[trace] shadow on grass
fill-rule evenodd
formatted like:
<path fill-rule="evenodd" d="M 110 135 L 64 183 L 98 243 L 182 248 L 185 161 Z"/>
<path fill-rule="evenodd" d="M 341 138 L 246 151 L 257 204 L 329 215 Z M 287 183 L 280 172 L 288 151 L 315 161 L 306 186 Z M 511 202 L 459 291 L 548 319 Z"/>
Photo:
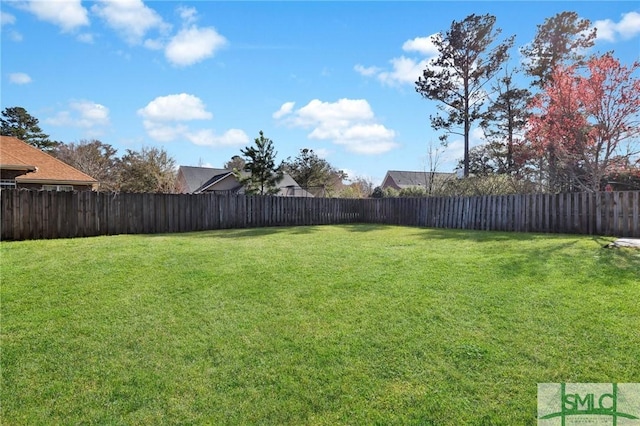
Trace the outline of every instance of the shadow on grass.
<path fill-rule="evenodd" d="M 607 247 L 606 245 L 601 248 L 601 252 L 599 255 L 601 262 L 608 267 L 614 268 L 621 272 L 623 277 L 628 277 L 631 282 L 636 284 L 636 285 L 640 283 L 640 249 L 624 247 Z M 611 282 L 612 285 L 617 283 Z"/>
<path fill-rule="evenodd" d="M 455 240 L 481 242 L 510 241 L 516 240 L 521 241 L 530 241 L 539 239 L 542 235 L 538 234 L 511 232 L 489 231 L 473 230 L 447 229 L 435 228 L 417 228 L 422 231 L 413 235 L 431 240 L 437 239 L 448 240 Z"/>
<path fill-rule="evenodd" d="M 375 231 L 380 231 L 387 230 L 393 228 L 393 225 L 377 224 L 339 224 L 335 225 L 332 225 L 352 232 L 356 232 L 361 233 Z"/>
<path fill-rule="evenodd" d="M 611 270 L 611 280 L 605 283 L 607 286 L 618 285 L 622 283 L 640 283 L 640 250 L 628 248 L 612 248 L 607 246 L 614 239 L 606 237 L 591 236 L 591 240 L 595 243 L 593 247 L 583 246 L 578 243 L 590 238 L 584 235 L 562 234 L 550 234 L 510 232 L 421 228 L 421 231 L 412 235 L 431 241 L 481 243 L 510 243 L 513 247 L 507 255 L 496 258 L 497 266 L 503 277 L 512 277 L 516 278 L 521 275 L 533 274 L 541 278 L 545 277 L 549 270 L 548 263 L 557 263 L 570 269 L 572 265 L 594 257 L 598 259 L 595 265 Z M 488 244 L 486 248 L 482 249 L 484 253 L 498 252 L 502 249 L 500 244 Z M 594 270 L 594 276 L 598 276 L 598 271 Z M 522 246 L 517 245 L 522 242 Z"/>
<path fill-rule="evenodd" d="M 366 224 L 337 224 L 333 225 L 312 225 L 259 227 L 251 228 L 217 229 L 179 233 L 141 234 L 137 235 L 152 237 L 157 236 L 187 236 L 195 238 L 226 238 L 230 239 L 237 238 L 250 238 L 277 234 L 300 235 L 309 235 L 318 232 L 324 227 L 331 226 L 344 229 L 353 232 L 366 232 L 387 230 L 393 227 L 390 225 Z"/>
<path fill-rule="evenodd" d="M 392 225 L 364 224 L 337 224 L 333 225 L 315 225 L 293 226 L 253 228 L 235 229 L 208 231 L 203 231 L 210 237 L 211 233 L 215 233 L 215 237 L 224 238 L 237 238 L 263 236 L 274 234 L 303 235 L 309 235 L 321 231 L 323 227 L 330 226 L 343 229 L 352 232 L 365 233 L 363 232 L 382 231 L 392 229 Z"/>
<path fill-rule="evenodd" d="M 285 227 L 263 227 L 249 228 L 227 229 L 222 229 L 193 232 L 182 234 L 165 234 L 168 235 L 187 235 L 194 238 L 219 238 L 228 239 L 251 238 L 278 234 L 299 235 L 307 235 L 312 234 L 318 231 L 318 226 L 289 226 Z"/>
<path fill-rule="evenodd" d="M 592 236 L 592 239 L 595 243 L 604 248 L 608 248 L 608 245 L 614 241 L 615 241 L 615 238 L 598 236 Z"/>

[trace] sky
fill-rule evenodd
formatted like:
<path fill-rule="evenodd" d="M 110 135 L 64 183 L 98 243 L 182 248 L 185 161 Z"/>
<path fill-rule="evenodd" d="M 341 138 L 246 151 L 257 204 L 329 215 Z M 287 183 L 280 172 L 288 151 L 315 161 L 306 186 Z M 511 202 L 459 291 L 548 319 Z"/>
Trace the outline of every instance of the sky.
<path fill-rule="evenodd" d="M 388 170 L 429 171 L 429 146 L 441 150 L 437 170 L 450 173 L 463 154 L 461 138 L 452 137 L 446 150 L 438 147 L 439 132 L 432 131 L 428 117 L 436 112 L 436 102 L 422 98 L 415 90 L 415 81 L 437 53 L 429 37 L 472 14 L 494 14 L 501 38 L 516 35 L 508 66 L 517 68 L 522 59 L 517 49 L 533 40 L 538 25 L 561 11 L 574 11 L 591 21 L 599 33 L 592 54 L 612 51 L 624 65 L 640 59 L 640 4 L 636 1 L 533 1 L 445 1 L 377 2 L 218 1 L 64 0 L 0 1 L 1 45 L 0 108 L 21 106 L 38 119 L 41 129 L 53 139 L 67 143 L 96 139 L 113 146 L 121 156 L 128 149 L 163 148 L 182 166 L 220 167 L 243 148 L 253 143 L 260 130 L 273 141 L 279 161 L 294 157 L 307 147 L 352 178 L 363 177 L 379 185 Z M 482 132 L 473 127 L 471 145 L 482 144 Z"/>

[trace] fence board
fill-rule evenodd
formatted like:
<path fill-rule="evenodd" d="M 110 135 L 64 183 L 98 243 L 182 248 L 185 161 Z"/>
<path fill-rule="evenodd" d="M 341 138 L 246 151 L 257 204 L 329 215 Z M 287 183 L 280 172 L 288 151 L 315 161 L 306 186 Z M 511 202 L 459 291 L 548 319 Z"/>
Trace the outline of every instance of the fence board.
<path fill-rule="evenodd" d="M 630 192 L 630 194 L 632 205 L 632 227 L 630 235 L 640 236 L 640 191 Z"/>
<path fill-rule="evenodd" d="M 60 193 L 45 191 L 1 190 L 1 222 L 3 240 L 14 240 L 73 237 L 127 233 L 165 233 L 248 227 L 314 225 L 349 223 L 372 223 L 443 228 L 535 232 L 572 233 L 640 237 L 640 191 L 557 194 L 534 194 L 499 196 L 366 199 L 327 199 L 204 194 L 117 194 L 88 192 Z"/>

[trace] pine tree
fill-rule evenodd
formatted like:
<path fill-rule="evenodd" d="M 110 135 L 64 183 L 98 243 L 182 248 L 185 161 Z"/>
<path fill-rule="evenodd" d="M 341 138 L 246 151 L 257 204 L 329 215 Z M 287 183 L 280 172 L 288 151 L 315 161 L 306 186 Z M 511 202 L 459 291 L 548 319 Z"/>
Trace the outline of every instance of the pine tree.
<path fill-rule="evenodd" d="M 453 22 L 449 31 L 435 35 L 432 43 L 437 47 L 439 54 L 435 61 L 426 68 L 416 83 L 416 91 L 426 99 L 439 101 L 438 109 L 446 115 L 430 116 L 431 125 L 434 130 L 443 130 L 447 133 L 440 138 L 446 143 L 448 134 L 457 134 L 464 137 L 464 176 L 469 176 L 469 142 L 472 123 L 481 118 L 481 108 L 486 96 L 484 87 L 496 74 L 508 58 L 508 51 L 513 44 L 513 36 L 492 48 L 490 48 L 502 30 L 494 28 L 496 17 L 489 15 L 480 16 L 473 14 L 459 22 Z"/>
<path fill-rule="evenodd" d="M 1 114 L 3 118 L 0 118 L 1 127 L 0 132 L 2 136 L 12 136 L 38 148 L 44 151 L 50 152 L 61 143 L 49 140 L 49 135 L 43 133 L 38 124 L 40 120 L 30 115 L 23 107 L 10 107 L 4 109 Z"/>
<path fill-rule="evenodd" d="M 251 146 L 241 150 L 241 152 L 245 158 L 245 164 L 243 170 L 233 171 L 238 180 L 245 188 L 245 193 L 249 194 L 270 195 L 275 194 L 279 191 L 278 184 L 283 178 L 283 169 L 282 165 L 276 166 L 275 161 L 277 153 L 274 150 L 273 142 L 264 136 L 263 131 L 259 131 L 259 137 L 254 140 L 255 146 Z"/>
<path fill-rule="evenodd" d="M 576 12 L 564 11 L 546 19 L 542 25 L 538 25 L 538 30 L 533 42 L 522 48 L 521 53 L 527 60 L 525 67 L 526 74 L 534 78 L 532 85 L 542 89 L 548 83 L 554 69 L 561 65 L 583 65 L 585 57 L 584 53 L 595 44 L 596 29 L 591 27 L 591 22 L 587 19 L 580 18 Z"/>

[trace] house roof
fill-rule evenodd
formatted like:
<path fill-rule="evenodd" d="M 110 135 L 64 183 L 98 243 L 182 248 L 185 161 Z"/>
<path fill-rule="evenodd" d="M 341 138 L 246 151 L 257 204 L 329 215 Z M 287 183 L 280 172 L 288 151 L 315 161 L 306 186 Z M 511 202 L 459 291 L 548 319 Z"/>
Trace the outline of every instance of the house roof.
<path fill-rule="evenodd" d="M 225 169 L 185 166 L 180 166 L 178 172 L 179 176 L 181 174 L 183 179 L 182 183 L 185 185 L 184 192 L 193 193 L 203 186 L 214 177 L 229 172 L 229 170 Z"/>
<path fill-rule="evenodd" d="M 302 197 L 313 197 L 313 194 L 302 188 L 299 185 L 293 178 L 293 177 L 286 173 L 284 173 L 283 178 L 278 184 L 279 189 L 280 189 L 277 195 L 286 196 L 292 195 Z"/>
<path fill-rule="evenodd" d="M 231 169 L 224 169 L 184 166 L 179 166 L 178 175 L 182 174 L 183 179 L 182 183 L 186 186 L 185 192 L 192 193 L 199 193 L 210 189 L 220 182 L 231 176 L 235 178 Z M 292 193 L 301 196 L 311 197 L 314 196 L 302 189 L 299 185 L 289 174 L 285 173 L 278 185 L 280 189 L 278 195 L 288 195 Z M 236 190 L 241 190 L 242 186 L 239 184 Z"/>
<path fill-rule="evenodd" d="M 232 171 L 227 170 L 222 173 L 216 175 L 212 177 L 200 187 L 193 192 L 198 193 L 203 192 L 210 188 L 214 186 L 223 180 L 229 177 L 233 177 L 234 176 Z M 241 187 L 239 183 L 236 189 Z"/>
<path fill-rule="evenodd" d="M 98 184 L 97 180 L 48 154 L 14 137 L 6 136 L 0 136 L 0 168 L 12 170 L 27 170 L 29 172 L 16 178 L 16 182 L 27 183 L 74 184 L 77 185 L 89 185 Z"/>
<path fill-rule="evenodd" d="M 36 166 L 31 164 L 26 163 L 18 157 L 9 152 L 5 152 L 5 150 L 0 147 L 0 168 L 10 170 L 21 170 L 27 172 L 36 170 Z M 4 136 L 3 141 L 4 143 Z"/>
<path fill-rule="evenodd" d="M 450 178 L 455 176 L 455 173 L 429 172 L 405 171 L 389 170 L 386 175 L 381 186 L 384 188 L 390 184 L 389 180 L 391 180 L 400 188 L 405 188 L 419 186 L 425 186 L 432 176 L 435 178 Z"/>

